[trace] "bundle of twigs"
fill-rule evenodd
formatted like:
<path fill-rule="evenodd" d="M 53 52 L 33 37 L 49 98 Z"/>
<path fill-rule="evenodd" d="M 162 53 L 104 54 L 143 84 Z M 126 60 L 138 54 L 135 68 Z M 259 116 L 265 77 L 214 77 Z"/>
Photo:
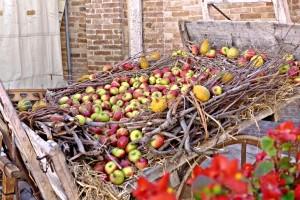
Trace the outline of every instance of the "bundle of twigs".
<path fill-rule="evenodd" d="M 219 55 L 215 59 L 189 54 L 185 57 L 168 57 L 152 64 L 150 68 L 142 70 L 124 71 L 120 70 L 122 63 L 135 61 L 138 56 L 125 61 L 115 67 L 112 73 L 108 72 L 96 74 L 93 80 L 74 84 L 67 87 L 48 91 L 47 98 L 51 105 L 34 113 L 23 113 L 21 117 L 39 134 L 46 140 L 53 140 L 59 143 L 69 162 L 77 161 L 87 163 L 91 163 L 111 156 L 109 150 L 110 144 L 101 142 L 88 132 L 89 127 L 107 127 L 113 124 L 117 124 L 130 130 L 141 129 L 144 134 L 143 138 L 137 142 L 141 144 L 139 148 L 151 152 L 147 155 L 154 161 L 158 159 L 157 154 L 161 157 L 171 156 L 177 158 L 184 153 L 203 153 L 216 145 L 219 136 L 223 134 L 231 138 L 236 132 L 235 126 L 244 120 L 258 113 L 267 106 L 271 107 L 278 100 L 278 94 L 284 92 L 286 98 L 294 92 L 286 92 L 286 88 L 290 87 L 287 75 L 279 75 L 278 70 L 284 61 L 281 55 L 270 59 L 261 67 L 257 68 L 253 67 L 251 62 L 243 67 L 239 67 L 236 62 Z M 196 81 L 190 83 L 190 90 L 170 102 L 168 110 L 161 113 L 153 113 L 147 108 L 137 117 L 120 121 L 100 122 L 88 122 L 85 126 L 80 126 L 75 122 L 71 112 L 59 108 L 56 104 L 60 97 L 82 91 L 88 86 L 96 86 L 108 84 L 116 77 L 128 76 L 132 77 L 141 74 L 151 74 L 153 69 L 177 65 L 181 66 L 185 63 L 189 63 L 198 76 Z M 215 85 L 222 85 L 224 91 L 221 95 L 212 97 L 209 101 L 203 103 L 197 99 L 191 90 L 194 84 L 200 84 L 209 88 Z M 152 135 L 160 134 L 167 138 L 165 144 L 157 150 L 148 145 Z M 222 83 L 221 75 L 210 75 L 209 69 L 229 72 L 234 75 L 234 79 L 228 83 Z"/>

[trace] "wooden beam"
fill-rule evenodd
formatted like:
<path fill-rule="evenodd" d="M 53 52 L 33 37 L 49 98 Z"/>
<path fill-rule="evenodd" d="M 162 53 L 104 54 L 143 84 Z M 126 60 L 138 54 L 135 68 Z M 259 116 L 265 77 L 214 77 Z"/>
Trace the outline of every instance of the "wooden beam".
<path fill-rule="evenodd" d="M 26 165 L 33 177 L 44 199 L 49 199 L 53 200 L 57 199 L 57 197 L 52 189 L 52 188 L 47 177 L 40 168 L 39 161 L 36 159 L 37 155 L 34 150 L 28 138 L 26 133 L 22 127 L 21 123 L 15 110 L 8 96 L 1 81 L 0 86 L 0 111 L 8 125 L 8 126 L 12 133 L 15 137 L 18 148 L 21 149 L 21 155 Z"/>
<path fill-rule="evenodd" d="M 211 20 L 211 19 L 209 12 L 209 4 L 208 2 L 210 1 L 206 0 L 202 0 L 201 3 L 202 12 L 203 20 Z"/>
<path fill-rule="evenodd" d="M 19 169 L 5 156 L 0 156 L 0 168 L 3 173 L 4 174 L 9 178 L 21 178 L 22 175 L 21 174 Z"/>
<path fill-rule="evenodd" d="M 128 14 L 128 18 L 129 38 L 129 56 L 132 56 L 137 54 L 141 52 L 143 52 L 143 30 L 142 11 L 142 1 L 140 0 L 129 0 L 127 2 Z"/>
<path fill-rule="evenodd" d="M 207 0 L 208 5 L 209 4 L 216 3 L 214 4 L 221 3 L 219 4 L 224 3 L 251 3 L 266 2 L 272 2 L 272 0 Z"/>

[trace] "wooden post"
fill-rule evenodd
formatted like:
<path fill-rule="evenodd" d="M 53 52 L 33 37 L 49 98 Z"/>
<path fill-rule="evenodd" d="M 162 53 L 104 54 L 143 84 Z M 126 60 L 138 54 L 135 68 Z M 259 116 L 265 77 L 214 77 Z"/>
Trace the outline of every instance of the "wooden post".
<path fill-rule="evenodd" d="M 138 53 L 143 52 L 143 31 L 142 12 L 142 1 L 140 0 L 128 0 L 128 18 L 129 38 L 129 52 L 130 56 L 136 55 Z"/>
<path fill-rule="evenodd" d="M 3 178 L 2 185 L 3 189 L 2 194 L 2 200 L 14 200 L 15 191 L 16 183 L 16 179 L 12 177 L 13 178 L 8 178 L 3 172 Z"/>
<path fill-rule="evenodd" d="M 284 23 L 286 24 L 288 23 L 292 23 L 292 21 L 290 15 L 288 4 L 287 0 L 273 0 L 273 3 L 275 15 L 277 19 L 280 23 Z"/>
<path fill-rule="evenodd" d="M 209 12 L 209 5 L 207 0 L 203 0 L 201 1 L 202 5 L 201 3 L 202 12 L 203 20 L 211 20 L 211 18 Z"/>
<path fill-rule="evenodd" d="M 14 135 L 19 149 L 21 149 L 21 155 L 26 165 L 34 179 L 36 184 L 41 192 L 44 199 L 49 199 L 53 200 L 58 199 L 54 192 L 51 186 L 47 177 L 40 168 L 39 163 L 37 159 L 37 155 L 34 150 L 28 138 L 26 133 L 22 127 L 21 123 L 15 110 L 8 96 L 2 83 L 0 83 L 0 111 L 3 115 L 4 119 L 8 124 L 9 129 L 11 130 L 13 135 Z"/>

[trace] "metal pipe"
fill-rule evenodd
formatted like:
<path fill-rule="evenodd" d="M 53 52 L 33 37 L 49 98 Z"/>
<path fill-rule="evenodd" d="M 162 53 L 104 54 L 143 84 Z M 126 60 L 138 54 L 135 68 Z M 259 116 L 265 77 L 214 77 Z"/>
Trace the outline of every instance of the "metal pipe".
<path fill-rule="evenodd" d="M 69 19 L 68 12 L 69 14 L 68 0 L 66 0 L 65 3 L 64 15 L 65 23 L 65 29 L 66 41 L 67 55 L 67 59 L 68 77 L 68 81 L 69 85 L 71 83 L 73 79 L 72 65 L 71 50 L 70 45 L 70 41 L 69 24 Z"/>

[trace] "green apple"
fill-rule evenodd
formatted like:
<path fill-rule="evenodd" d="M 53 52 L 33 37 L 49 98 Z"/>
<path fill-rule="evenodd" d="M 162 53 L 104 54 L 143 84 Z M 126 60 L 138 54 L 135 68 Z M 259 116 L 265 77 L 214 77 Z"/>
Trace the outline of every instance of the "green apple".
<path fill-rule="evenodd" d="M 131 143 L 132 142 L 128 143 L 125 149 L 126 153 L 128 153 L 133 150 L 137 149 L 137 144 Z"/>
<path fill-rule="evenodd" d="M 114 161 L 110 161 L 106 163 L 105 166 L 105 172 L 108 174 L 110 174 L 114 172 L 117 168 L 117 166 Z"/>
<path fill-rule="evenodd" d="M 134 171 L 133 167 L 129 166 L 125 167 L 122 169 L 122 170 L 126 178 L 129 178 L 133 176 L 134 172 Z"/>
<path fill-rule="evenodd" d="M 115 148 L 113 148 L 111 152 L 112 154 L 113 155 L 118 158 L 121 158 L 125 156 L 125 150 L 117 147 Z"/>
<path fill-rule="evenodd" d="M 102 88 L 98 88 L 100 89 L 97 89 L 96 93 L 100 96 L 107 94 L 107 91 L 104 89 Z"/>
<path fill-rule="evenodd" d="M 150 76 L 149 79 L 149 84 L 154 85 L 156 82 L 156 77 L 152 76 Z"/>
<path fill-rule="evenodd" d="M 141 158 L 142 154 L 139 150 L 136 149 L 131 151 L 128 153 L 128 158 L 131 162 L 135 163 L 136 162 Z"/>
<path fill-rule="evenodd" d="M 136 130 L 131 131 L 130 135 L 130 139 L 131 141 L 135 141 L 140 140 L 143 136 L 142 132 L 140 130 L 136 129 Z"/>
<path fill-rule="evenodd" d="M 290 65 L 289 64 L 285 64 L 281 66 L 280 65 L 278 72 L 280 73 L 278 74 L 283 74 L 287 73 L 290 68 Z"/>
<path fill-rule="evenodd" d="M 112 183 L 116 185 L 120 185 L 124 183 L 125 177 L 124 173 L 120 170 L 115 170 L 114 172 L 110 174 L 109 178 Z"/>
<path fill-rule="evenodd" d="M 212 87 L 212 93 L 217 96 L 222 94 L 223 90 L 221 86 L 217 85 L 216 85 Z"/>
<path fill-rule="evenodd" d="M 79 124 L 79 125 L 83 126 L 86 122 L 86 118 L 82 115 L 77 115 L 76 114 L 75 119 Z"/>

